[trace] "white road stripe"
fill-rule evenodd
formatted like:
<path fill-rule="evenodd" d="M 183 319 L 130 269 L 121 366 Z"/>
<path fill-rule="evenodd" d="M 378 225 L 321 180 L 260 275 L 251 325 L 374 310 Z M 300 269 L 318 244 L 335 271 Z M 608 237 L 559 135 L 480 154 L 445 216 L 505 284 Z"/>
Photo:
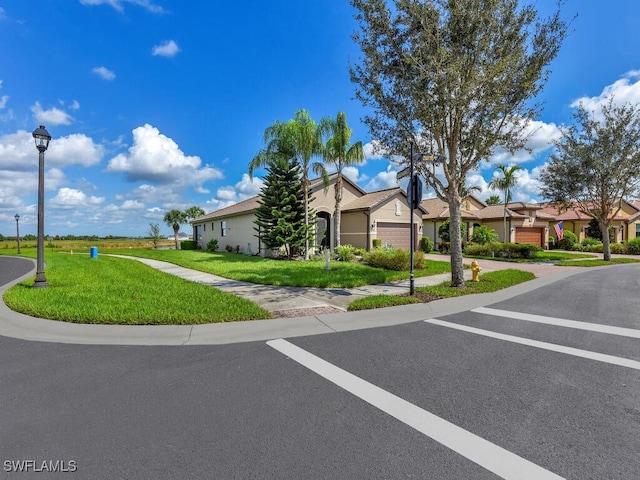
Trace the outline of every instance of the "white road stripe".
<path fill-rule="evenodd" d="M 538 341 L 516 336 L 508 335 L 459 324 L 444 321 L 436 319 L 424 320 L 427 323 L 459 330 L 511 342 L 533 347 L 557 352 L 625 367 L 640 370 L 640 362 L 633 360 L 595 352 L 560 345 L 546 342 Z"/>
<path fill-rule="evenodd" d="M 634 338 L 640 338 L 640 330 L 635 329 L 611 326 L 600 324 L 577 321 L 517 312 L 500 310 L 483 307 L 474 309 L 470 311 L 474 312 L 489 315 L 502 317 L 563 327 L 590 331 Z"/>
<path fill-rule="evenodd" d="M 470 460 L 502 478 L 510 480 L 557 480 L 561 477 L 529 461 L 400 398 L 282 339 L 267 341 L 268 345 L 321 376 L 354 395 Z"/>

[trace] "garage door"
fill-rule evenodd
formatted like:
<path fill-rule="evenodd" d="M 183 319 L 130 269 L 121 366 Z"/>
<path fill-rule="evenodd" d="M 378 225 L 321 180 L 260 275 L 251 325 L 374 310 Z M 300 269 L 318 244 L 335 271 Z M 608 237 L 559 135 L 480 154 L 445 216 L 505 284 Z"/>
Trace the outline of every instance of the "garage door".
<path fill-rule="evenodd" d="M 391 245 L 396 248 L 406 249 L 410 249 L 409 223 L 402 224 L 398 223 L 383 223 L 381 222 L 377 224 L 377 238 L 382 239 L 382 245 Z"/>
<path fill-rule="evenodd" d="M 533 244 L 539 246 L 543 246 L 543 236 L 544 228 L 529 228 L 521 227 L 516 229 L 516 243 L 524 243 Z"/>

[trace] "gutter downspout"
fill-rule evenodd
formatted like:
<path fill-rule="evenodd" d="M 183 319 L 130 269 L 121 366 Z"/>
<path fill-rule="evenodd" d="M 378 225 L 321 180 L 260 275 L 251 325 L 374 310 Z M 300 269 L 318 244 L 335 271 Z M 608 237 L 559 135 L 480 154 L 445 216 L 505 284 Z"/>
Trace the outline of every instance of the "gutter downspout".
<path fill-rule="evenodd" d="M 370 218 L 370 213 L 369 211 L 365 211 L 363 212 L 367 218 L 366 229 L 366 241 L 367 246 L 366 250 L 370 252 L 371 242 L 371 236 L 370 223 L 371 225 Z"/>

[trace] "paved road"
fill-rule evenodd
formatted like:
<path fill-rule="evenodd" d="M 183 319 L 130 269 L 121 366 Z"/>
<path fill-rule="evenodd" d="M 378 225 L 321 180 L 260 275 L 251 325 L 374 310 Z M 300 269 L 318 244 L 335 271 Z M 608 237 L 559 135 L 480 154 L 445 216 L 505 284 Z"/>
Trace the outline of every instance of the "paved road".
<path fill-rule="evenodd" d="M 168 479 L 172 478 L 277 479 L 367 479 L 412 478 L 443 479 L 545 478 L 636 480 L 640 471 L 640 301 L 637 294 L 640 266 L 632 265 L 593 270 L 471 312 L 442 315 L 433 321 L 291 339 L 223 345 L 174 346 L 73 345 L 0 338 L 0 478 Z M 19 460 L 33 460 L 41 470 L 43 461 L 60 461 L 59 468 L 72 466 L 76 473 L 11 473 Z M 401 316 L 406 307 L 386 310 L 388 316 Z M 513 318 L 527 312 L 527 321 Z"/>

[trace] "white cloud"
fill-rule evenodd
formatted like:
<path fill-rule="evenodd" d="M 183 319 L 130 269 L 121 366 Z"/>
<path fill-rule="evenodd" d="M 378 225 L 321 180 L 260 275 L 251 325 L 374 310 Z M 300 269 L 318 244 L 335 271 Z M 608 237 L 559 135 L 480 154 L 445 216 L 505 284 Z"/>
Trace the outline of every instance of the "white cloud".
<path fill-rule="evenodd" d="M 80 0 L 80 3 L 84 5 L 98 5 L 105 4 L 110 6 L 116 10 L 120 12 L 124 11 L 123 3 L 128 3 L 134 5 L 139 6 L 153 13 L 164 13 L 166 12 L 161 6 L 153 4 L 151 1 L 147 0 Z"/>
<path fill-rule="evenodd" d="M 350 180 L 356 183 L 361 183 L 366 181 L 370 178 L 365 174 L 361 174 L 358 168 L 353 166 L 343 167 L 343 176 L 347 177 Z"/>
<path fill-rule="evenodd" d="M 0 109 L 4 109 L 6 106 L 7 102 L 10 97 L 8 95 L 4 95 L 0 97 Z M 0 6 L 0 20 L 2 17 L 2 10 Z M 2 89 L 2 85 L 3 81 L 1 79 L 0 81 L 0 89 Z"/>
<path fill-rule="evenodd" d="M 91 71 L 100 77 L 104 80 L 108 80 L 110 81 L 115 79 L 116 77 L 115 73 L 112 71 L 103 66 L 99 66 L 101 67 L 96 67 L 92 69 L 93 70 Z"/>
<path fill-rule="evenodd" d="M 43 110 L 41 104 L 37 102 L 30 108 L 37 121 L 41 124 L 50 125 L 68 125 L 72 123 L 73 119 L 69 114 L 55 107 L 53 107 L 48 110 Z"/>
<path fill-rule="evenodd" d="M 238 196 L 240 200 L 243 200 L 258 195 L 263 185 L 263 180 L 257 177 L 250 178 L 249 175 L 245 173 L 242 177 L 241 181 L 235 184 L 235 188 L 238 192 Z"/>
<path fill-rule="evenodd" d="M 127 201 L 123 202 L 120 208 L 124 210 L 137 210 L 145 208 L 145 204 L 139 201 L 135 200 L 125 200 Z"/>
<path fill-rule="evenodd" d="M 1 6 L 0 8 L 0 20 L 4 19 L 6 18 L 5 11 Z"/>
<path fill-rule="evenodd" d="M 53 199 L 49 200 L 48 205 L 61 209 L 84 208 L 91 206 L 95 207 L 104 203 L 105 197 L 88 196 L 83 192 L 79 190 L 65 187 L 59 189 L 57 195 Z"/>
<path fill-rule="evenodd" d="M 72 104 L 68 107 L 73 110 L 78 110 L 80 107 L 80 105 L 78 101 L 77 100 L 73 100 Z"/>
<path fill-rule="evenodd" d="M 603 105 L 607 104 L 612 97 L 616 105 L 628 103 L 640 103 L 640 70 L 634 70 L 626 73 L 622 78 L 607 86 L 603 90 L 598 96 L 590 97 L 581 97 L 575 100 L 571 105 L 574 108 L 581 104 L 589 111 L 599 112 Z"/>
<path fill-rule="evenodd" d="M 180 52 L 180 48 L 174 40 L 169 40 L 160 45 L 157 45 L 152 48 L 152 55 L 155 56 L 173 57 Z"/>
<path fill-rule="evenodd" d="M 23 171 L 30 170 L 37 165 L 37 156 L 31 133 L 24 130 L 20 130 L 17 132 L 0 136 L 0 170 L 19 171 Z"/>
<path fill-rule="evenodd" d="M 62 167 L 73 164 L 78 164 L 86 167 L 100 163 L 104 153 L 103 145 L 95 144 L 91 138 L 83 134 L 72 134 L 65 137 L 52 139 L 47 154 L 47 162 L 52 165 Z"/>
<path fill-rule="evenodd" d="M 230 186 L 225 186 L 219 188 L 216 193 L 216 199 L 223 201 L 236 201 L 236 191 L 234 187 Z"/>
<path fill-rule="evenodd" d="M 380 190 L 382 189 L 391 188 L 399 186 L 396 177 L 398 171 L 394 165 L 389 164 L 386 170 L 379 173 L 369 181 L 365 188 L 368 191 Z"/>
<path fill-rule="evenodd" d="M 202 184 L 208 181 L 223 178 L 223 174 L 219 169 L 208 166 L 201 167 L 201 159 L 197 156 L 188 156 L 184 154 L 173 140 L 160 133 L 158 129 L 148 124 L 133 129 L 133 145 L 129 148 L 127 153 L 122 153 L 111 159 L 108 164 L 107 171 L 114 173 L 124 173 L 129 181 L 147 181 L 162 184 L 171 184 L 178 187 L 186 187 L 201 188 Z"/>
<path fill-rule="evenodd" d="M 378 140 L 373 140 L 363 145 L 363 149 L 365 156 L 366 160 L 378 160 L 382 159 L 387 158 L 388 152 L 382 145 Z"/>

